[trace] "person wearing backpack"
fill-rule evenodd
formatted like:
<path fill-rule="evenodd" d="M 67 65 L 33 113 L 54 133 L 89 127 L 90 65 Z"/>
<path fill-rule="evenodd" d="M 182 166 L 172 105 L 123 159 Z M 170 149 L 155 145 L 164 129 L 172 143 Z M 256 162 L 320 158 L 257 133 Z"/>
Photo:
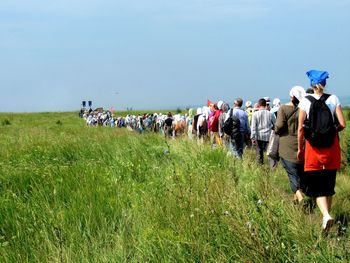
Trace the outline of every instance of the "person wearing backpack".
<path fill-rule="evenodd" d="M 238 158 L 240 158 L 235 148 L 236 145 L 238 145 L 241 138 L 240 125 L 240 121 L 238 117 L 233 114 L 233 110 L 231 107 L 225 115 L 222 125 L 222 130 L 225 135 L 224 136 L 227 148 L 232 155 Z"/>
<path fill-rule="evenodd" d="M 291 99 L 289 103 L 279 106 L 277 117 L 275 124 L 275 132 L 279 137 L 279 146 L 278 150 L 281 163 L 287 173 L 289 179 L 290 187 L 294 195 L 293 202 L 301 204 L 304 198 L 303 191 L 303 183 L 304 165 L 303 161 L 297 159 L 298 143 L 297 137 L 298 129 L 298 121 L 299 111 L 298 104 L 306 94 L 304 88 L 300 86 L 294 86 L 289 93 Z"/>
<path fill-rule="evenodd" d="M 233 141 L 232 139 L 232 146 L 234 155 L 238 158 L 241 159 L 243 155 L 244 143 L 246 136 L 250 136 L 250 130 L 248 118 L 248 114 L 241 108 L 243 104 L 243 100 L 241 98 L 237 98 L 234 102 L 232 113 L 233 117 L 237 118 L 239 121 L 238 131 L 240 134 L 239 133 Z"/>
<path fill-rule="evenodd" d="M 172 138 L 173 136 L 174 125 L 173 124 L 174 120 L 171 112 L 168 112 L 167 117 L 164 121 L 163 125 L 164 127 L 164 133 L 166 138 Z"/>
<path fill-rule="evenodd" d="M 203 106 L 200 111 L 201 113 L 198 115 L 196 123 L 197 141 L 199 144 L 203 144 L 204 141 L 207 136 L 208 132 L 207 117 L 207 113 L 208 115 L 209 108 L 205 106 Z M 198 110 L 197 111 L 198 113 Z M 196 118 L 195 119 L 196 121 Z"/>
<path fill-rule="evenodd" d="M 221 106 L 221 110 L 222 112 L 219 118 L 219 135 L 221 142 L 222 145 L 228 150 L 230 150 L 231 138 L 232 137 L 225 133 L 224 126 L 226 117 L 230 109 L 229 104 L 224 102 Z"/>
<path fill-rule="evenodd" d="M 202 108 L 200 107 L 198 107 L 196 113 L 196 115 L 194 115 L 192 125 L 192 132 L 196 137 L 197 135 L 197 125 L 199 116 L 202 114 Z"/>
<path fill-rule="evenodd" d="M 313 89 L 314 93 L 307 96 L 302 99 L 299 104 L 298 135 L 298 148 L 297 157 L 300 161 L 304 160 L 305 182 L 305 194 L 316 199 L 317 205 L 323 215 L 322 226 L 323 231 L 328 231 L 333 224 L 334 220 L 330 213 L 332 202 L 332 197 L 335 193 L 334 189 L 336 180 L 336 171 L 340 168 L 341 154 L 338 132 L 344 129 L 346 125 L 340 102 L 337 96 L 323 93 L 326 85 L 326 80 L 329 76 L 327 71 L 311 70 L 306 73 L 310 80 L 310 84 Z"/>

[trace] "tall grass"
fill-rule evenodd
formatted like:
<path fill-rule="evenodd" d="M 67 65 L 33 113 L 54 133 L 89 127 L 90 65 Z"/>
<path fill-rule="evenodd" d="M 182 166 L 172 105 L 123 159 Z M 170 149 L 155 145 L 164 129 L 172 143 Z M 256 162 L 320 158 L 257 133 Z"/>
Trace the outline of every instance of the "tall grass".
<path fill-rule="evenodd" d="M 215 149 L 187 140 L 166 140 L 160 136 L 152 134 L 139 135 L 122 129 L 94 127 L 86 127 L 75 113 L 46 113 L 42 114 L 0 114 L 0 119 L 8 119 L 12 125 L 0 126 L 0 262 L 228 262 L 350 262 L 350 244 L 347 223 L 350 217 L 350 196 L 349 169 L 345 161 L 337 180 L 333 214 L 339 222 L 327 237 L 321 234 L 321 216 L 317 210 L 310 214 L 304 213 L 300 208 L 293 206 L 287 177 L 281 167 L 272 172 L 265 166 L 256 166 L 254 152 L 246 150 L 243 162 L 235 160 L 222 149 Z M 349 134 L 344 134 L 342 140 L 345 146 Z"/>

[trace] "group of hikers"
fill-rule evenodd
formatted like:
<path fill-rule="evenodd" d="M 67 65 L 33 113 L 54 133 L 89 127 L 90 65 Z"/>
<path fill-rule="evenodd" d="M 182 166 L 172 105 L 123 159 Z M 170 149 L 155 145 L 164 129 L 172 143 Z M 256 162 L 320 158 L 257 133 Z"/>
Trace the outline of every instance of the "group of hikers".
<path fill-rule="evenodd" d="M 282 106 L 280 101 L 277 97 L 271 103 L 268 97 L 260 98 L 256 104 L 247 101 L 243 110 L 243 99 L 236 98 L 232 106 L 220 100 L 216 104 L 208 100 L 207 106 L 197 108 L 196 112 L 191 108 L 186 115 L 168 113 L 168 114 L 156 113 L 137 116 L 131 115 L 124 117 L 115 118 L 111 112 L 84 113 L 82 117 L 86 120 L 87 125 L 98 125 L 124 127 L 140 132 L 149 131 L 162 133 L 166 138 L 174 138 L 184 133 L 191 139 L 197 139 L 198 143 L 208 140 L 213 147 L 225 147 L 231 155 L 238 159 L 242 159 L 244 148 L 249 147 L 255 149 L 258 163 L 263 164 L 267 152 L 269 165 L 273 170 L 280 161 L 288 176 L 291 190 L 294 194 L 294 202 L 303 206 L 306 196 L 314 200 L 323 216 L 322 223 L 322 229 L 326 232 L 333 226 L 334 219 L 330 214 L 336 179 L 336 172 L 340 169 L 341 153 L 338 133 L 346 128 L 346 123 L 338 97 L 324 92 L 329 73 L 325 71 L 311 70 L 306 73 L 310 81 L 310 87 L 306 92 L 302 86 L 293 86 L 289 92 L 290 101 Z"/>

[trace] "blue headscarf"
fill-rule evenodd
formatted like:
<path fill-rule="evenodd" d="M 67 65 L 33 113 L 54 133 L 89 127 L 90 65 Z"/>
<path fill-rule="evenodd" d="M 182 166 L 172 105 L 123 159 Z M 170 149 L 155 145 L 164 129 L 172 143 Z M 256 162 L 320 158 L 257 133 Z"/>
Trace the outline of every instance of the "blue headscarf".
<path fill-rule="evenodd" d="M 326 79 L 329 78 L 329 74 L 327 71 L 311 70 L 306 73 L 306 74 L 310 80 L 310 84 L 311 86 L 315 86 L 316 84 L 320 84 L 323 86 L 327 85 L 326 84 Z"/>

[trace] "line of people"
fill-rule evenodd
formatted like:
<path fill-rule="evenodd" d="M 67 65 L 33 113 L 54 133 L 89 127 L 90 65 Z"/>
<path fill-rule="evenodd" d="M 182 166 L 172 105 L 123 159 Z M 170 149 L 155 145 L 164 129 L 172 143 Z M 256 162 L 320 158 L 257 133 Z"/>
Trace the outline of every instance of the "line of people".
<path fill-rule="evenodd" d="M 191 139 L 195 139 L 200 143 L 207 141 L 214 147 L 225 147 L 235 158 L 242 159 L 245 147 L 254 148 L 256 152 L 257 163 L 263 164 L 272 135 L 278 136 L 278 156 L 268 156 L 268 162 L 271 169 L 275 168 L 279 160 L 288 176 L 295 203 L 305 205 L 305 196 L 311 197 L 319 208 L 323 216 L 322 229 L 327 232 L 333 224 L 334 220 L 330 213 L 336 178 L 336 173 L 340 166 L 340 160 L 341 154 L 338 133 L 345 128 L 346 124 L 338 97 L 335 95 L 325 94 L 324 91 L 329 74 L 325 71 L 313 70 L 307 72 L 311 88 L 306 91 L 300 86 L 295 86 L 289 91 L 290 101 L 282 106 L 278 97 L 273 100 L 273 107 L 270 108 L 270 99 L 266 97 L 259 99 L 257 103 L 252 106 L 252 102 L 247 101 L 243 110 L 243 100 L 237 97 L 232 106 L 221 100 L 216 103 L 209 101 L 207 106 L 199 107 L 194 113 L 194 109 L 189 109 L 187 114 L 160 114 L 128 115 L 124 117 L 114 117 L 111 112 L 88 113 L 82 114 L 88 125 L 100 125 L 116 127 L 126 127 L 141 133 L 148 131 L 159 133 L 168 138 L 174 138 L 184 135 Z"/>
<path fill-rule="evenodd" d="M 222 101 L 215 103 L 209 103 L 209 107 L 198 108 L 196 116 L 190 111 L 186 121 L 189 131 L 189 136 L 196 136 L 199 141 L 203 141 L 207 136 L 213 146 L 221 145 L 226 147 L 236 158 L 242 158 L 245 146 L 255 148 L 258 163 L 263 164 L 266 151 L 271 139 L 272 130 L 279 137 L 278 156 L 273 158 L 268 156 L 269 166 L 273 169 L 280 161 L 288 176 L 295 203 L 303 207 L 311 204 L 306 201 L 305 196 L 310 197 L 312 204 L 316 203 L 322 215 L 322 229 L 326 232 L 333 226 L 334 219 L 330 214 L 332 203 L 332 198 L 335 193 L 336 173 L 340 169 L 341 159 L 341 151 L 339 141 L 339 132 L 345 129 L 346 123 L 338 97 L 333 94 L 326 94 L 324 91 L 329 74 L 325 71 L 311 70 L 306 73 L 310 81 L 310 88 L 305 91 L 302 86 L 295 86 L 289 91 L 290 101 L 282 106 L 278 98 L 274 99 L 272 110 L 269 106 L 269 98 L 261 98 L 252 109 L 250 101 L 246 102 L 246 110 L 242 109 L 243 101 L 240 97 L 236 99 L 232 108 Z M 229 132 L 225 130 L 228 119 L 233 119 Z"/>

